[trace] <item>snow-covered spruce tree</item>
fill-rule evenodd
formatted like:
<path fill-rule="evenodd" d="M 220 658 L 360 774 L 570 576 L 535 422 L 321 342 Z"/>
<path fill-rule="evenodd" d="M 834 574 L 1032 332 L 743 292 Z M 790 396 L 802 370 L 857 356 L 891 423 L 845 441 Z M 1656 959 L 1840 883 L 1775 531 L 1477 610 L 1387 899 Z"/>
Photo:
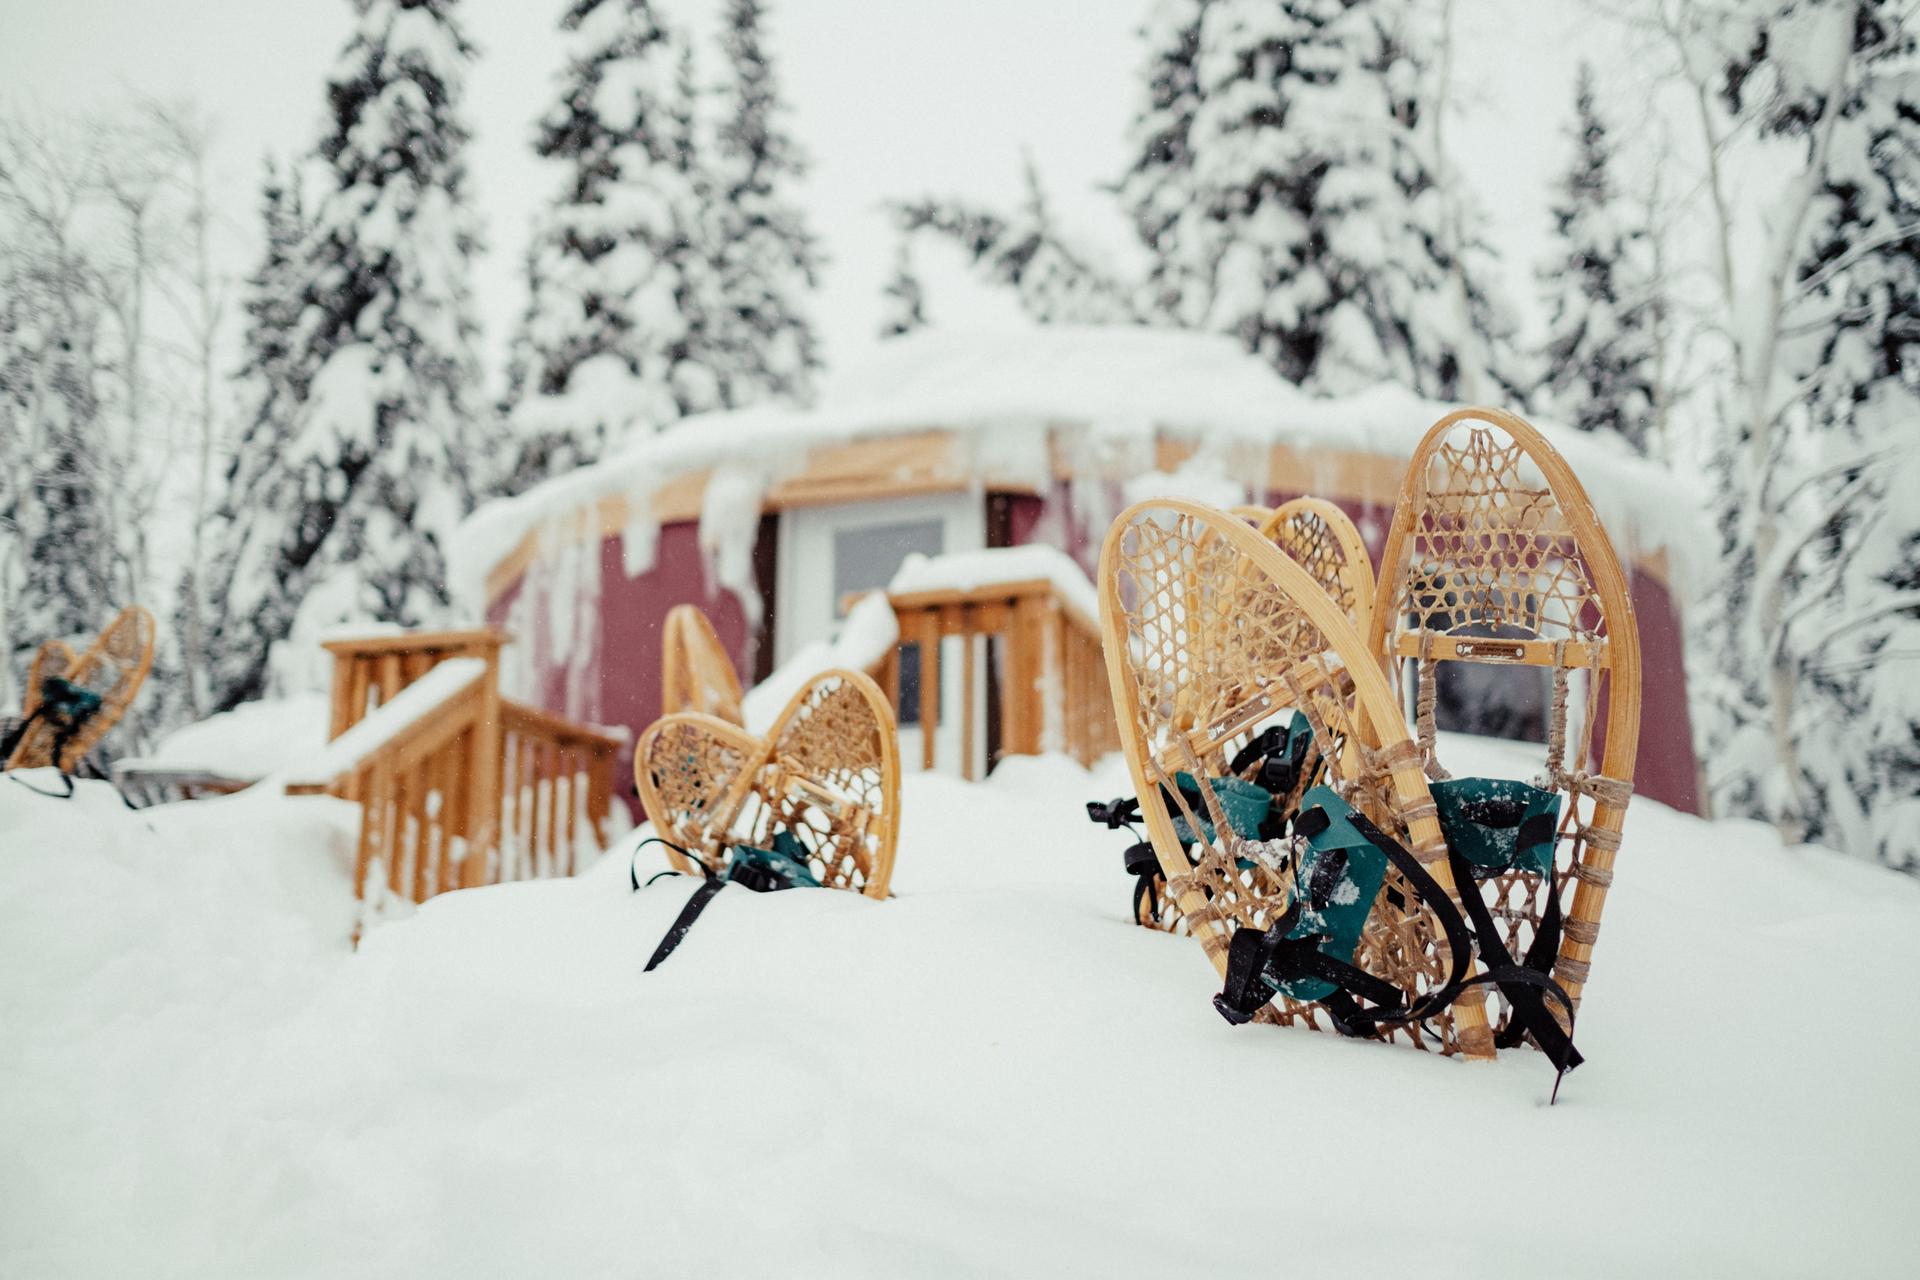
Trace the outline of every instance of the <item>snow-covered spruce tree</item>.
<path fill-rule="evenodd" d="M 1656 308 L 1661 304 L 1648 268 L 1646 231 L 1626 217 L 1613 174 L 1614 146 L 1596 105 L 1591 64 L 1582 63 L 1576 85 L 1572 164 L 1560 179 L 1552 212 L 1558 242 L 1554 259 L 1540 270 L 1541 293 L 1549 314 L 1549 336 L 1542 355 L 1546 365 L 1544 381 L 1548 411 L 1582 430 L 1616 432 L 1645 454 L 1658 414 Z"/>
<path fill-rule="evenodd" d="M 1128 286 L 1093 264 L 1092 256 L 1074 246 L 1053 216 L 1030 156 L 1024 166 L 1026 197 L 1020 209 L 1010 217 L 962 201 L 925 198 L 895 205 L 897 232 L 907 238 L 926 232 L 956 244 L 983 279 L 1013 289 L 1023 312 L 1039 324 L 1120 323 L 1135 320 Z"/>
<path fill-rule="evenodd" d="M 1159 0 L 1150 11 L 1142 33 L 1149 50 L 1143 73 L 1143 102 L 1128 132 L 1133 161 L 1116 191 L 1141 243 L 1150 251 L 1150 267 L 1137 304 L 1141 314 L 1179 324 L 1197 324 L 1205 318 L 1210 302 L 1215 229 L 1199 208 L 1190 132 L 1201 100 L 1197 64 L 1203 15 L 1211 0 Z"/>
<path fill-rule="evenodd" d="M 1909 663 L 1920 633 L 1911 494 L 1920 470 L 1916 457 L 1916 276 L 1917 190 L 1915 22 L 1901 6 L 1878 0 L 1779 1 L 1736 9 L 1687 10 L 1668 26 L 1680 67 L 1710 111 L 1702 111 L 1728 345 L 1727 418 L 1717 454 L 1722 573 L 1707 610 L 1717 694 L 1708 762 L 1717 804 L 1776 822 L 1789 838 L 1812 837 L 1910 869 L 1916 865 L 1914 782 L 1920 714 Z M 1741 134 L 1755 136 L 1771 171 L 1784 175 L 1757 245 L 1740 234 L 1720 157 Z"/>
<path fill-rule="evenodd" d="M 480 403 L 468 269 L 479 242 L 465 193 L 466 128 L 458 112 L 462 78 L 473 51 L 456 21 L 454 0 L 354 0 L 356 27 L 328 82 L 333 122 L 318 151 L 329 175 L 300 254 L 300 314 L 290 345 L 299 402 L 285 440 L 263 433 L 252 447 L 271 459 L 237 461 L 228 508 L 264 512 L 237 541 L 228 615 L 253 619 L 248 645 L 220 660 L 224 683 L 213 692 L 219 707 L 258 695 L 264 686 L 268 644 L 301 629 L 372 619 L 415 626 L 444 616 L 448 602 L 445 548 L 453 527 L 497 465 L 493 423 Z"/>
<path fill-rule="evenodd" d="M 806 295 L 816 287 L 820 258 L 817 242 L 788 189 L 805 175 L 805 155 L 782 126 L 778 84 L 764 41 L 764 0 L 729 0 L 723 19 L 722 42 L 728 66 L 714 165 L 720 194 L 718 249 L 724 304 L 722 338 L 731 368 L 725 399 L 734 406 L 775 396 L 804 403 L 811 399 L 813 379 L 821 364 L 818 339 L 806 310 Z"/>
<path fill-rule="evenodd" d="M 1920 42 L 1910 6 L 1864 0 L 1842 8 L 1835 25 L 1850 19 L 1851 63 L 1821 107 L 1837 116 L 1805 240 L 1796 262 L 1781 364 L 1803 398 L 1809 440 L 1769 488 L 1789 530 L 1762 567 L 1763 581 L 1780 574 L 1797 597 L 1773 642 L 1791 657 L 1809 705 L 1798 724 L 1811 831 L 1824 840 L 1914 872 L 1920 862 L 1920 622 L 1920 346 Z M 1819 126 L 1802 109 L 1774 107 L 1766 127 L 1790 138 Z M 1779 500 L 1804 487 L 1805 501 Z M 1771 26 L 1769 43 L 1791 37 Z"/>
<path fill-rule="evenodd" d="M 262 627 L 273 615 L 230 609 L 236 575 L 250 546 L 262 552 L 275 544 L 286 520 L 286 511 L 254 501 L 269 492 L 275 478 L 285 485 L 291 478 L 275 475 L 294 438 L 296 419 L 312 371 L 302 366 L 295 338 L 303 307 L 306 236 L 309 230 L 297 174 L 269 158 L 264 165 L 260 212 L 264 245 L 259 263 L 246 282 L 241 305 L 246 317 L 242 340 L 243 359 L 238 375 L 247 414 L 209 522 L 204 600 L 208 616 L 203 621 L 208 669 L 202 676 L 206 688 L 223 692 L 251 684 L 271 638 Z"/>
<path fill-rule="evenodd" d="M 1451 227 L 1448 200 L 1437 188 L 1421 127 L 1423 112 L 1437 110 L 1422 41 L 1405 38 L 1410 6 L 1373 0 L 1214 0 L 1202 12 L 1196 63 L 1198 100 L 1187 132 L 1196 204 L 1207 243 L 1175 249 L 1184 260 L 1206 261 L 1211 273 L 1204 327 L 1233 333 L 1290 379 L 1326 391 L 1343 393 L 1390 379 L 1437 398 L 1490 393 L 1499 382 L 1506 321 L 1463 255 L 1479 249 L 1476 235 Z"/>
<path fill-rule="evenodd" d="M 881 338 L 899 337 L 925 327 L 927 322 L 924 310 L 924 291 L 913 261 L 911 239 L 903 235 L 897 241 L 892 271 L 882 290 L 883 310 L 878 332 Z"/>
<path fill-rule="evenodd" d="M 665 25 L 650 0 L 572 0 L 561 21 L 570 48 L 558 102 L 541 122 L 535 150 L 564 171 L 560 192 L 537 232 L 529 260 L 531 302 L 517 345 L 524 365 L 507 398 L 521 445 L 523 482 L 595 460 L 634 431 L 651 431 L 679 416 L 726 404 L 713 321 L 721 311 L 712 240 L 711 188 L 702 170 L 685 42 Z"/>

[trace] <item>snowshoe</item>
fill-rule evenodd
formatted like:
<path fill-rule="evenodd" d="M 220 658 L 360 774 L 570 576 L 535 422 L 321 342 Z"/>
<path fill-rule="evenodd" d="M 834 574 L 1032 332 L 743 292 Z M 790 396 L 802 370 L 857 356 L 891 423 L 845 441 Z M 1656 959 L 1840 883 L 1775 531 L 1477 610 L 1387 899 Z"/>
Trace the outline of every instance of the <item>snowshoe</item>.
<path fill-rule="evenodd" d="M 155 634 L 153 616 L 139 605 L 124 607 L 78 659 L 61 641 L 49 641 L 37 652 L 31 667 L 22 721 L 13 734 L 4 764 L 7 770 L 53 766 L 70 774 L 121 718 L 141 688 L 151 666 Z"/>
<path fill-rule="evenodd" d="M 1630 794 L 1639 734 L 1641 683 L 1639 638 L 1625 575 L 1584 490 L 1559 453 L 1526 422 L 1501 410 L 1471 409 L 1448 415 L 1430 429 L 1411 460 L 1385 547 L 1368 648 L 1386 662 L 1408 695 L 1419 747 L 1448 838 L 1476 881 L 1492 936 L 1482 939 L 1482 960 L 1495 965 L 1503 953 L 1557 981 L 1576 1004 L 1585 985 Z M 1545 724 L 1546 768 L 1539 785 L 1483 779 L 1451 779 L 1436 751 L 1437 709 L 1443 679 L 1499 680 L 1499 667 L 1530 668 L 1552 690 Z M 1495 1030 L 1503 1046 L 1525 1038 L 1509 1007 Z M 1563 922 L 1559 893 L 1570 878 L 1575 888 Z"/>
<path fill-rule="evenodd" d="M 668 846 L 668 857 L 679 871 L 692 871 L 696 860 L 707 874 L 723 876 L 740 848 L 770 849 L 778 835 L 791 839 L 819 884 L 883 898 L 887 894 L 898 831 L 899 764 L 896 731 L 890 706 L 871 679 L 855 671 L 832 670 L 817 676 L 792 698 L 765 740 L 705 713 L 665 715 L 644 733 L 636 753 L 636 780 L 645 809 Z"/>
<path fill-rule="evenodd" d="M 707 615 L 694 605 L 681 604 L 668 611 L 663 630 L 662 673 L 662 715 L 698 711 L 737 726 L 743 725 L 741 682 Z"/>
<path fill-rule="evenodd" d="M 1362 637 L 1368 633 L 1376 586 L 1372 565 L 1364 540 L 1346 513 L 1335 504 L 1315 497 L 1299 497 L 1281 505 L 1258 525 L 1259 532 L 1308 572 L 1309 576 L 1336 602 Z"/>
<path fill-rule="evenodd" d="M 1448 852 L 1419 763 L 1386 680 L 1344 611 L 1305 571 L 1240 519 L 1193 502 L 1162 500 L 1138 504 L 1122 514 L 1105 538 L 1100 573 L 1102 624 L 1120 732 L 1153 850 L 1182 919 L 1228 985 L 1221 995 L 1223 1016 L 1403 1040 L 1446 1053 L 1492 1056 L 1482 985 L 1468 983 L 1472 945 L 1454 900 Z M 1304 958 L 1321 947 L 1297 931 L 1312 903 L 1317 868 L 1359 864 L 1345 844 L 1314 852 L 1302 809 L 1276 828 L 1271 802 L 1256 823 L 1252 806 L 1231 806 L 1222 785 L 1244 749 L 1271 730 L 1303 719 L 1309 727 L 1325 791 L 1381 852 L 1377 886 L 1370 871 L 1348 884 L 1365 908 L 1345 957 Z M 1340 973 L 1331 993 L 1305 978 Z M 1286 977 L 1295 961 L 1310 968 Z"/>

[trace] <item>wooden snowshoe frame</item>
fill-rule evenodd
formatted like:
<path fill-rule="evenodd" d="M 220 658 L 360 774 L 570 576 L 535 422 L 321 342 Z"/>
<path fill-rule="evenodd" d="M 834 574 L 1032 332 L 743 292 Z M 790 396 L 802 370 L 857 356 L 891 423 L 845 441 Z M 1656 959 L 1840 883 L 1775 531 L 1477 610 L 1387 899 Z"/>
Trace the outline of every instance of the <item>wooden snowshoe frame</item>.
<path fill-rule="evenodd" d="M 662 717 L 643 734 L 636 752 L 635 777 L 644 807 L 662 837 L 687 849 L 717 874 L 724 874 L 735 844 L 768 848 L 777 832 L 790 832 L 806 848 L 810 868 L 822 884 L 879 898 L 887 895 L 898 837 L 900 768 L 896 729 L 890 705 L 870 676 L 837 668 L 816 676 L 790 700 L 766 739 L 707 714 L 687 711 Z M 667 856 L 676 869 L 691 873 L 697 868 L 671 847 Z"/>
<path fill-rule="evenodd" d="M 1236 833 L 1206 779 L 1223 775 L 1233 754 L 1266 726 L 1296 707 L 1307 716 L 1326 765 L 1326 780 L 1415 855 L 1447 892 L 1452 892 L 1444 842 L 1420 762 L 1383 672 L 1339 606 L 1301 568 L 1237 516 L 1192 502 L 1154 499 L 1128 508 L 1111 527 L 1103 546 L 1099 584 L 1103 633 L 1116 718 L 1145 823 L 1178 910 L 1218 972 L 1224 975 L 1230 938 L 1237 928 L 1266 929 L 1288 905 L 1291 869 L 1253 833 Z M 1443 984 L 1452 970 L 1442 927 L 1397 871 L 1390 871 L 1355 953 L 1354 963 L 1417 996 Z M 1382 1037 L 1482 1059 L 1494 1055 L 1481 988 L 1473 987 L 1425 1026 L 1393 1028 Z M 1197 863 L 1190 863 L 1162 789 L 1183 771 L 1200 781 L 1204 813 L 1187 812 L 1187 801 L 1176 798 L 1179 814 L 1197 834 Z M 1323 1007 L 1282 998 L 1263 1007 L 1257 1020 L 1332 1029 Z M 1237 868 L 1242 856 L 1256 862 L 1251 872 Z M 1206 839 L 1200 820 L 1215 829 Z"/>
<path fill-rule="evenodd" d="M 1362 537 L 1347 514 L 1333 502 L 1313 497 L 1299 497 L 1273 510 L 1259 525 L 1259 534 L 1289 555 L 1339 605 L 1362 637 L 1368 633 L 1376 588 L 1373 566 Z"/>
<path fill-rule="evenodd" d="M 702 712 L 737 726 L 744 725 L 742 684 L 708 616 L 695 605 L 683 604 L 670 609 L 664 624 L 662 667 L 662 713 Z"/>
<path fill-rule="evenodd" d="M 4 766 L 9 770 L 53 766 L 71 773 L 125 714 L 151 670 L 156 628 L 150 611 L 132 604 L 122 609 L 78 659 L 64 643 L 49 640 L 36 654 L 29 676 L 30 686 L 24 710 L 29 714 L 39 706 L 42 682 L 54 674 L 101 694 L 102 704 L 63 745 L 61 727 L 43 718 L 29 726 Z M 55 666 L 63 652 L 71 659 L 63 671 Z M 53 758 L 57 744 L 60 758 Z"/>
<path fill-rule="evenodd" d="M 1478 408 L 1450 413 L 1429 430 L 1410 462 L 1383 555 L 1368 647 L 1402 683 L 1417 682 L 1416 735 L 1429 777 L 1447 777 L 1434 750 L 1436 680 L 1418 678 L 1423 665 L 1456 662 L 1529 666 L 1550 671 L 1553 693 L 1548 722 L 1547 785 L 1564 795 L 1555 864 L 1560 887 L 1575 882 L 1553 976 L 1576 1003 L 1586 982 L 1630 794 L 1638 743 L 1642 688 L 1639 637 L 1626 577 L 1585 491 L 1563 458 L 1529 423 L 1501 410 Z M 1514 871 L 1488 879 L 1480 886 L 1516 957 L 1530 944 L 1546 905 L 1544 876 Z M 1595 725 L 1605 746 L 1594 761 Z"/>

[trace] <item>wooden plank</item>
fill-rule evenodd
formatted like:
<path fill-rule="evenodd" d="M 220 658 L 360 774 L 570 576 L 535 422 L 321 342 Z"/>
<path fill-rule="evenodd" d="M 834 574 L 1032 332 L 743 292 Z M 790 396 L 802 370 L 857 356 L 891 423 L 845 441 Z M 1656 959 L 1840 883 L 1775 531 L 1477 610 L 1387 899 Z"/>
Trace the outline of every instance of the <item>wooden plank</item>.
<path fill-rule="evenodd" d="M 409 630 L 362 637 L 343 637 L 322 642 L 320 647 L 337 656 L 377 656 L 392 653 L 443 651 L 441 656 L 484 656 L 483 650 L 496 649 L 512 639 L 503 628 L 489 627 L 433 630 Z"/>
<path fill-rule="evenodd" d="M 1044 721 L 1043 702 L 1043 687 L 1045 644 L 1044 619 L 1048 606 L 1044 598 L 1021 602 L 1017 609 L 1022 616 L 1023 643 L 1027 650 L 1026 668 L 1022 691 L 1026 706 L 1024 711 L 1029 754 L 1041 754 Z"/>
<path fill-rule="evenodd" d="M 609 814 L 615 759 L 609 754 L 595 753 L 590 760 L 588 786 L 587 813 L 596 847 L 605 848 L 607 841 L 606 820 Z"/>
<path fill-rule="evenodd" d="M 1032 754 L 1030 729 L 1028 721 L 1029 702 L 1026 696 L 1030 681 L 1029 670 L 1032 658 L 1031 647 L 1025 631 L 1025 614 L 1023 608 L 1016 604 L 1008 630 L 1005 650 L 1007 677 L 1004 693 L 1004 754 Z"/>
<path fill-rule="evenodd" d="M 351 723 L 351 694 L 353 659 L 343 655 L 336 655 L 334 659 L 330 693 L 330 708 L 328 740 L 338 737 Z"/>
<path fill-rule="evenodd" d="M 550 873 L 557 873 L 559 860 L 559 835 L 560 829 L 558 812 L 562 797 L 559 781 L 560 763 L 560 750 L 553 742 L 549 741 L 541 743 L 540 754 L 541 775 L 546 791 L 544 821 L 541 847 L 545 853 L 546 870 Z"/>
<path fill-rule="evenodd" d="M 371 666 L 364 660 L 355 658 L 347 660 L 347 669 L 349 689 L 346 719 L 341 732 L 359 722 L 367 713 L 371 675 Z"/>
<path fill-rule="evenodd" d="M 963 653 L 963 685 L 961 714 L 962 734 L 962 757 L 961 776 L 968 781 L 976 780 L 975 758 L 977 719 L 975 701 L 977 679 L 976 664 L 976 648 L 979 642 L 972 630 L 962 630 L 960 641 Z"/>
<path fill-rule="evenodd" d="M 541 737 L 597 751 L 616 753 L 629 741 L 626 736 L 585 725 L 525 703 L 503 697 L 499 699 L 499 712 L 504 728 L 510 732 Z"/>
<path fill-rule="evenodd" d="M 932 609 L 919 614 L 918 639 L 921 655 L 919 699 L 921 731 L 923 739 L 922 766 L 924 771 L 932 771 L 935 766 L 935 742 L 939 722 L 940 658 L 941 633 L 939 620 Z"/>
<path fill-rule="evenodd" d="M 1054 591 L 1051 579 L 1040 578 L 1008 583 L 993 584 L 989 587 L 962 590 L 943 588 L 916 592 L 890 593 L 888 597 L 896 612 L 943 608 L 963 604 L 978 604 L 993 601 L 1012 601 L 1016 599 L 1049 595 Z"/>
<path fill-rule="evenodd" d="M 392 700 L 401 690 L 404 685 L 401 668 L 400 652 L 396 650 L 383 653 L 377 658 L 377 690 L 380 704 L 384 705 Z"/>
<path fill-rule="evenodd" d="M 1555 665 L 1553 641 L 1540 639 L 1511 640 L 1485 637 L 1451 636 L 1433 636 L 1428 640 L 1433 661 L 1463 661 L 1551 667 Z M 1566 643 L 1566 664 L 1572 668 L 1592 668 L 1597 663 L 1604 670 L 1611 665 L 1606 645 L 1583 641 Z M 1394 636 L 1393 653 L 1400 658 L 1420 658 L 1421 636 L 1408 631 Z"/>
<path fill-rule="evenodd" d="M 576 788 L 580 779 L 579 771 L 584 761 L 581 753 L 569 747 L 560 755 L 560 769 L 565 781 L 565 802 L 562 808 L 562 838 L 560 875 L 574 874 L 574 860 L 578 814 L 577 793 Z"/>

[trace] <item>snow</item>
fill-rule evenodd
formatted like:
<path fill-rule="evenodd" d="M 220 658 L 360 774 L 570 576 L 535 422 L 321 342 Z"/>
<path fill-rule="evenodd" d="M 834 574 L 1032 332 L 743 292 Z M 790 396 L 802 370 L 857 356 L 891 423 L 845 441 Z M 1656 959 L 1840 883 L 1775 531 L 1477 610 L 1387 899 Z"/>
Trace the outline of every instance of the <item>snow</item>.
<path fill-rule="evenodd" d="M 814 677 L 832 668 L 868 671 L 899 643 L 898 622 L 884 594 L 873 591 L 856 602 L 830 642 L 814 642 L 802 647 L 758 684 L 745 693 L 741 707 L 745 726 L 756 734 L 767 734 L 792 697 Z"/>
<path fill-rule="evenodd" d="M 1089 623 L 1098 626 L 1099 613 L 1098 595 L 1093 584 L 1072 558 L 1052 546 L 1034 545 L 947 554 L 936 557 L 910 554 L 897 571 L 888 589 L 893 595 L 927 591 L 970 591 L 982 588 L 1040 580 L 1049 581 L 1068 605 L 1081 613 Z"/>
<path fill-rule="evenodd" d="M 480 658 L 449 658 L 441 662 L 341 734 L 286 767 L 280 780 L 289 785 L 322 785 L 332 782 L 448 700 L 486 676 L 487 662 Z"/>
<path fill-rule="evenodd" d="M 1902 1224 L 1920 1168 L 1920 1104 L 1909 1079 L 1920 1027 L 1889 1012 L 1888 993 L 1920 965 L 1920 884 L 1816 848 L 1784 848 L 1758 824 L 1705 822 L 1636 800 L 1578 1035 L 1589 1060 L 1546 1107 L 1552 1072 L 1529 1051 L 1483 1067 L 1312 1033 L 1224 1024 L 1208 1003 L 1217 981 L 1193 942 L 1132 927 L 1120 834 L 1089 825 L 1079 804 L 1127 789 L 1115 760 L 1091 773 L 1052 757 L 1011 761 L 984 784 L 910 773 L 894 901 L 827 892 L 722 893 L 668 965 L 640 970 L 693 887 L 682 877 L 629 892 L 625 849 L 579 876 L 447 894 L 348 949 L 351 807 L 260 793 L 130 813 L 99 783 L 63 802 L 0 782 L 0 1148 L 0 1275 L 376 1277 L 675 1274 L 1239 1274 L 1255 1268 L 1334 1274 L 1414 1256 L 1428 1275 L 1896 1275 L 1910 1267 Z M 1489 1207 L 1482 1230 L 1459 1229 L 1461 1207 L 1485 1202 L 1489 1157 L 1567 1207 L 1540 1238 L 1516 1245 L 1509 1211 Z M 1453 741 L 1448 759 L 1512 762 L 1509 750 Z M 1241 1196 L 1257 1205 L 1262 1229 L 1242 1230 Z"/>
<path fill-rule="evenodd" d="M 327 695 L 308 693 L 285 698 L 244 703 L 231 710 L 183 727 L 162 738 L 149 756 L 123 758 L 115 763 L 115 773 L 201 773 L 254 782 L 320 749 L 327 741 L 331 705 Z"/>
<path fill-rule="evenodd" d="M 1225 336 L 1141 327 L 1050 326 L 1025 332 L 918 331 L 887 343 L 869 360 L 830 379 L 813 410 L 766 405 L 689 417 L 654 435 L 642 436 L 596 464 L 556 477 L 524 494 L 485 505 L 465 522 L 453 546 L 453 578 L 462 599 L 478 613 L 486 575 L 547 520 L 606 499 L 649 495 L 675 477 L 708 469 L 725 470 L 726 534 L 713 524 L 714 502 L 702 512 L 702 543 L 737 552 L 719 563 L 735 565 L 749 490 L 757 503 L 768 484 L 804 465 L 809 449 L 864 438 L 945 429 L 982 443 L 965 454 L 978 479 L 1038 486 L 1046 480 L 1048 435 L 1065 432 L 1078 466 L 1099 456 L 1150 457 L 1156 435 L 1199 440 L 1203 451 L 1179 476 L 1188 491 L 1209 478 L 1244 493 L 1250 458 L 1264 471 L 1260 449 L 1278 443 L 1312 451 L 1348 450 L 1405 459 L 1430 426 L 1452 408 L 1386 383 L 1340 399 L 1311 397 Z M 1578 473 L 1624 556 L 1667 550 L 1680 570 L 1709 543 L 1700 492 L 1674 472 L 1568 429 L 1536 422 Z"/>

